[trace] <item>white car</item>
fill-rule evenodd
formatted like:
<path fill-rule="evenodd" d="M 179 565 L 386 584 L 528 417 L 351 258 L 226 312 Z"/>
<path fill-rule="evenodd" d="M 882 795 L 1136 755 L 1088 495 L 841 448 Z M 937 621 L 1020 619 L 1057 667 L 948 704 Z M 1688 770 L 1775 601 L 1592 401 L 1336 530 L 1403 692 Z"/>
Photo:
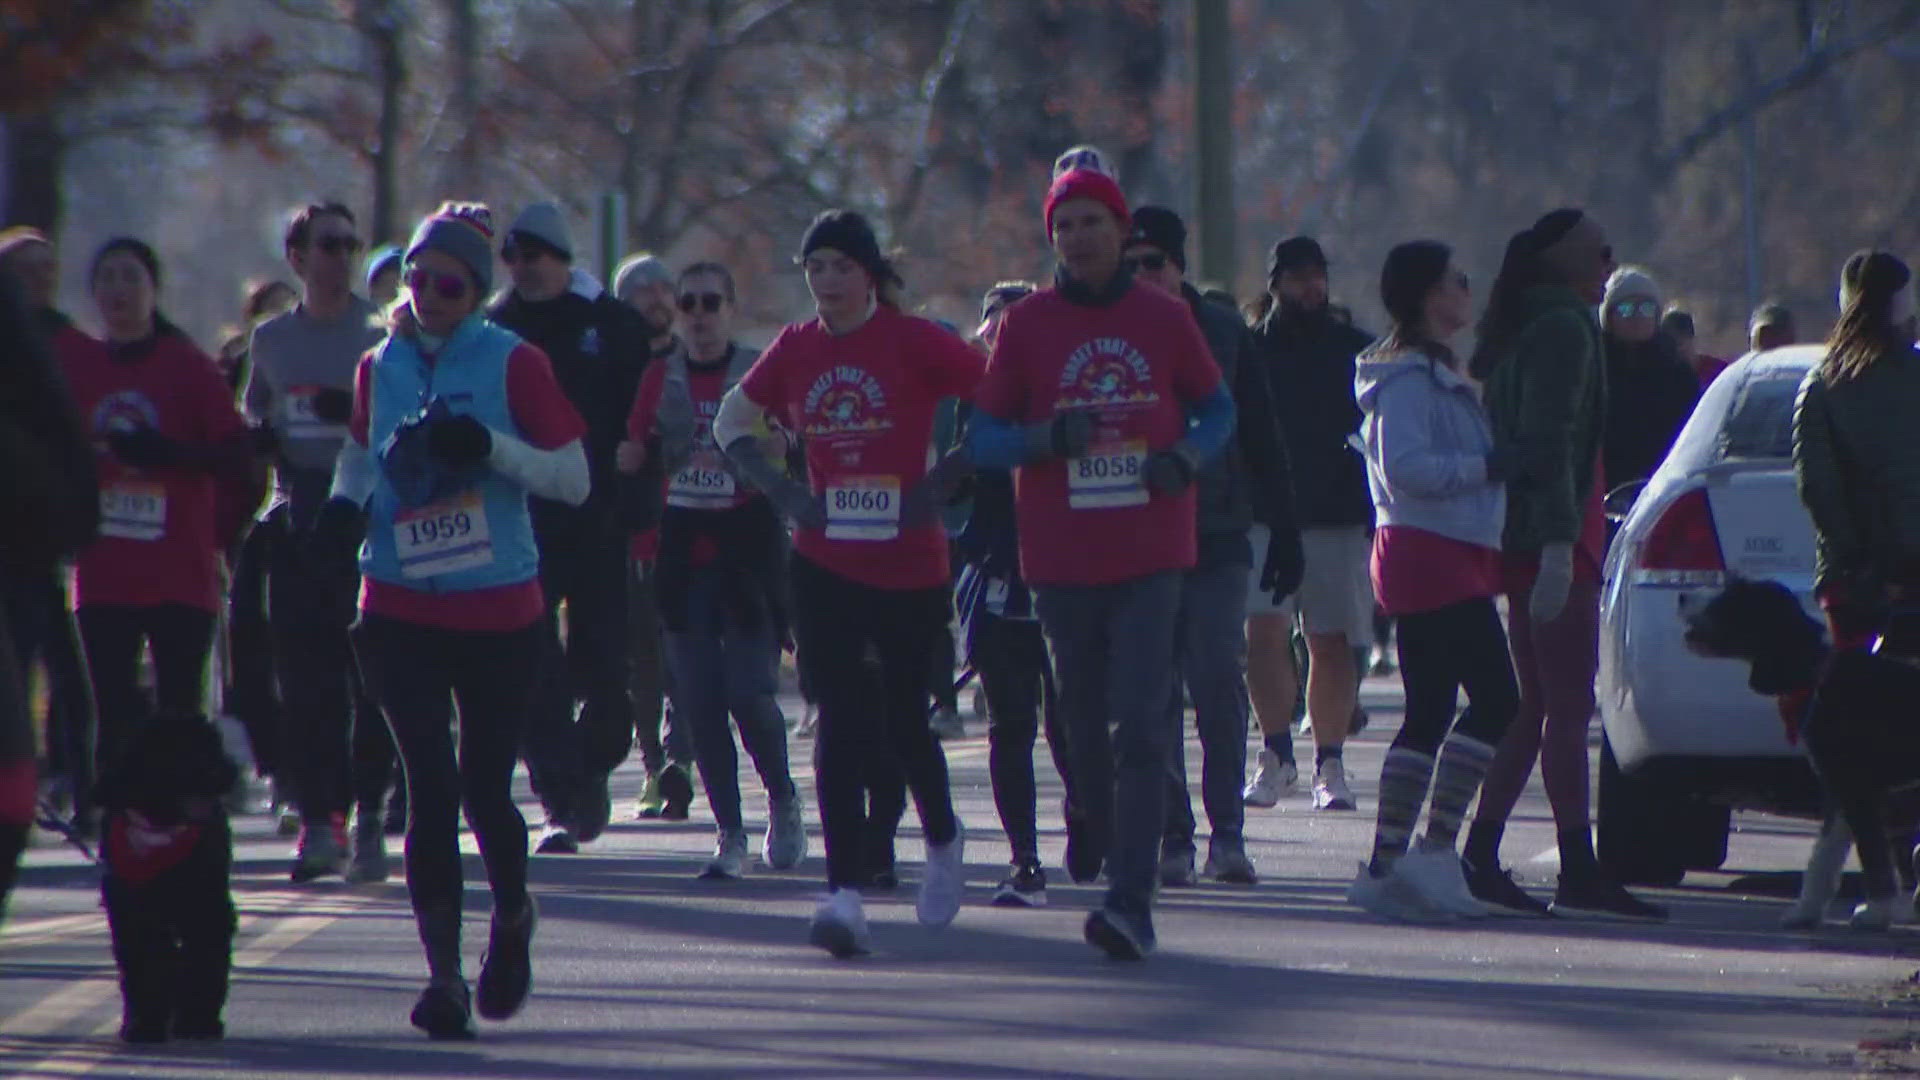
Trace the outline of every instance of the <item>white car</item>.
<path fill-rule="evenodd" d="M 1606 560 L 1602 598 L 1598 700 L 1605 734 L 1599 796 L 1599 856 L 1623 881 L 1661 884 L 1677 882 L 1687 869 L 1716 869 L 1725 858 L 1729 808 L 1749 808 L 1802 816 L 1819 816 L 1818 785 L 1803 754 L 1788 741 L 1774 700 L 1751 691 L 1742 662 L 1699 657 L 1685 648 L 1680 607 L 1687 598 L 1703 601 L 1718 592 L 1730 575 L 1779 581 L 1795 591 L 1813 615 L 1814 533 L 1798 495 L 1792 463 L 1792 417 L 1799 384 L 1824 351 L 1818 346 L 1796 346 L 1746 356 L 1724 370 L 1707 389 L 1665 461 L 1649 481 L 1608 494 L 1609 513 L 1625 513 Z"/>

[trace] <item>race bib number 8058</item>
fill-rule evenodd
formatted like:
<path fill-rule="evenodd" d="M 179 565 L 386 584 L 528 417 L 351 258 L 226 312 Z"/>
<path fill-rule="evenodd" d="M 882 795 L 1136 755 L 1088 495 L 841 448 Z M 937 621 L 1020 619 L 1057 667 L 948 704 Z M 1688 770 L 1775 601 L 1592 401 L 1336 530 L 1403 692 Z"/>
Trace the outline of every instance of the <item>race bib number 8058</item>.
<path fill-rule="evenodd" d="M 1143 483 L 1143 468 L 1146 455 L 1144 443 L 1137 441 L 1097 444 L 1085 455 L 1067 461 L 1069 506 L 1074 509 L 1103 509 L 1142 505 L 1148 501 L 1148 493 Z"/>

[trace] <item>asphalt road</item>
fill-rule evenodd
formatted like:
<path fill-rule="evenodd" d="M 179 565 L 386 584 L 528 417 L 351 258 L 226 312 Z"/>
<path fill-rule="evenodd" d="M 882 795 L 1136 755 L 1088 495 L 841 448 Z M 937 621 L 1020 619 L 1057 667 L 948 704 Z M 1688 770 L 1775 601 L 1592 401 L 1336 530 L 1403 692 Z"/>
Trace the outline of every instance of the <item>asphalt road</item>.
<path fill-rule="evenodd" d="M 234 888 L 243 913 L 225 1043 L 130 1049 L 117 1045 L 118 995 L 92 869 L 69 849 L 34 848 L 0 945 L 0 1076 L 561 1078 L 690 1077 L 1805 1077 L 1908 1070 L 1920 1012 L 1907 981 L 1920 961 L 1920 935 L 1776 930 L 1784 898 L 1756 894 L 1750 872 L 1795 870 L 1806 857 L 1809 825 L 1740 815 L 1725 873 L 1693 875 L 1681 889 L 1655 891 L 1675 912 L 1662 927 L 1507 919 L 1436 929 L 1381 924 L 1344 904 L 1344 890 L 1371 838 L 1374 782 L 1399 709 L 1397 680 L 1370 680 L 1366 695 L 1376 721 L 1348 752 L 1361 814 L 1312 814 L 1303 795 L 1249 817 L 1248 838 L 1263 879 L 1254 889 L 1211 885 L 1162 893 L 1159 952 L 1142 965 L 1108 963 L 1080 941 L 1080 919 L 1097 894 L 1053 871 L 1050 908 L 1022 912 L 987 905 L 1006 856 L 988 793 L 983 727 L 950 746 L 954 791 L 969 832 L 970 891 L 959 921 L 942 933 L 920 929 L 911 909 L 920 846 L 910 822 L 900 847 L 908 888 L 868 903 L 877 955 L 838 963 L 804 944 L 821 868 L 819 841 L 799 873 L 754 872 L 742 883 L 694 881 L 713 839 L 700 802 L 688 824 L 638 823 L 623 805 L 609 834 L 577 857 L 536 856 L 531 875 L 542 905 L 533 997 L 522 1015 L 466 1044 L 429 1043 L 405 1022 L 425 973 L 401 884 L 289 886 L 286 847 L 262 816 L 239 819 Z M 1524 882 L 1550 889 L 1552 828 L 1536 780 L 1506 841 Z M 1042 788 L 1043 855 L 1056 867 L 1063 847 L 1054 784 Z M 485 932 L 485 890 L 470 893 L 467 958 L 473 976 Z M 615 790 L 630 798 L 640 783 L 637 764 L 622 771 Z M 749 796 L 750 825 L 765 822 L 760 801 Z M 481 881 L 477 857 L 468 858 L 469 887 Z"/>

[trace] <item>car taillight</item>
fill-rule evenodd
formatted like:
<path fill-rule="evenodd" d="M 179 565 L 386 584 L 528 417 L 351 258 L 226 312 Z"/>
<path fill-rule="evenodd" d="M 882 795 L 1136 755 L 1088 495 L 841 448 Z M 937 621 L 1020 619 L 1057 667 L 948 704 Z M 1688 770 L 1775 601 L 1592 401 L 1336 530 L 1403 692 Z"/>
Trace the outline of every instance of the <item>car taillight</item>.
<path fill-rule="evenodd" d="M 1704 490 L 1696 489 L 1686 493 L 1671 503 L 1651 526 L 1640 543 L 1637 557 L 1638 579 L 1644 583 L 1678 585 L 1713 584 L 1724 575 L 1725 565 L 1708 497 Z"/>

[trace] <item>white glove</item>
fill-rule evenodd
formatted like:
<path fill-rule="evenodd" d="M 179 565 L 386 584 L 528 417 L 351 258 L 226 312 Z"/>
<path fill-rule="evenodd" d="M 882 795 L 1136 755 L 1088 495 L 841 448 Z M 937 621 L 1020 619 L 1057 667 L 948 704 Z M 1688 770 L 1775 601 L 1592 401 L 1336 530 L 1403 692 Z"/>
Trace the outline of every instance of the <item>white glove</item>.
<path fill-rule="evenodd" d="M 1528 611 L 1534 627 L 1538 627 L 1554 620 L 1562 613 L 1567 601 L 1573 570 L 1573 545 L 1569 543 L 1551 543 L 1542 548 L 1536 579 L 1528 599 Z"/>

